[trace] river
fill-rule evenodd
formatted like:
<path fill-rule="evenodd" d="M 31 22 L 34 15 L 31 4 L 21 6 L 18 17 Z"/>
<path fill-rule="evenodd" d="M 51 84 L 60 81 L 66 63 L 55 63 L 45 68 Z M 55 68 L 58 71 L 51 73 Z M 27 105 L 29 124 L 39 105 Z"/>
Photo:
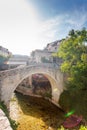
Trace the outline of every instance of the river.
<path fill-rule="evenodd" d="M 18 128 L 16 129 L 19 130 L 57 130 L 58 128 L 62 123 L 64 119 L 64 114 L 62 110 L 57 107 L 47 100 L 46 100 L 42 98 L 35 97 L 29 96 L 25 96 L 19 93 L 14 93 L 14 94 L 11 100 L 10 105 L 10 115 L 12 119 L 16 120 L 19 124 Z"/>

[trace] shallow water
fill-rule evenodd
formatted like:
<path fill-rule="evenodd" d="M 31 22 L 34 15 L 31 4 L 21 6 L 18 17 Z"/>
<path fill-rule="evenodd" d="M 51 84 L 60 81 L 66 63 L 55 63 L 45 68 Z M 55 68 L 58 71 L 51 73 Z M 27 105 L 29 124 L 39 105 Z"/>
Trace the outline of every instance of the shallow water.
<path fill-rule="evenodd" d="M 18 93 L 16 93 L 14 97 L 13 95 L 10 105 L 10 112 L 11 118 L 16 120 L 19 124 L 18 129 L 16 130 L 57 130 L 57 129 L 62 123 L 64 119 L 64 115 L 63 111 L 62 111 L 57 107 L 55 106 L 50 102 L 42 98 L 27 96 L 23 96 L 22 94 Z"/>

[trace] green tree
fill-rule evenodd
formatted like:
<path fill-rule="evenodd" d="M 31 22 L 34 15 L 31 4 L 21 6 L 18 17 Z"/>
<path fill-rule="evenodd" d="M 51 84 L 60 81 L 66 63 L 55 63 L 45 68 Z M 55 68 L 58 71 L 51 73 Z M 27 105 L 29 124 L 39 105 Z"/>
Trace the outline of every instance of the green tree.
<path fill-rule="evenodd" d="M 79 31 L 78 29 L 77 31 L 71 30 L 69 33 L 68 37 L 64 40 L 63 40 L 57 53 L 57 56 L 63 59 L 63 64 L 62 62 L 61 68 L 62 72 L 63 72 L 69 75 L 67 83 L 70 85 L 68 86 L 74 87 L 83 88 L 87 89 L 87 31 L 84 27 L 83 29 Z"/>
<path fill-rule="evenodd" d="M 7 57 L 0 55 L 0 65 L 6 64 L 5 63 L 7 60 L 8 62 L 9 57 Z"/>

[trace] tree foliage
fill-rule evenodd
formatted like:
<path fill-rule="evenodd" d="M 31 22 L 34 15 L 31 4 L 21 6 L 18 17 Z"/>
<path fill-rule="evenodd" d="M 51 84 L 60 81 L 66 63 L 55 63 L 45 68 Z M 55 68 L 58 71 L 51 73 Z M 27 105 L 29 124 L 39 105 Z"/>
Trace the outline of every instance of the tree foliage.
<path fill-rule="evenodd" d="M 6 64 L 5 63 L 7 60 L 8 62 L 9 57 L 7 57 L 0 55 L 0 65 Z"/>
<path fill-rule="evenodd" d="M 61 66 L 61 70 L 69 75 L 68 82 L 70 86 L 75 87 L 82 88 L 86 88 L 87 90 L 87 31 L 84 27 L 83 29 L 79 31 L 79 30 L 76 31 L 72 30 L 69 32 L 68 37 L 64 40 L 63 40 L 57 53 L 57 56 L 63 59 L 63 62 Z"/>

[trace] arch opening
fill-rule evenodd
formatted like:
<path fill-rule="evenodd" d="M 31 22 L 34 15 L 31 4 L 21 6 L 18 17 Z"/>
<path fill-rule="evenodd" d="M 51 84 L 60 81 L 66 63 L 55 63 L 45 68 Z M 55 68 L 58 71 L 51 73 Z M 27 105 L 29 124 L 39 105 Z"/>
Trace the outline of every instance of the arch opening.
<path fill-rule="evenodd" d="M 46 97 L 51 99 L 52 97 L 52 88 L 50 82 L 47 77 L 43 74 L 39 73 L 34 73 L 36 74 L 33 74 L 30 76 L 26 78 L 17 86 L 16 91 L 21 93 L 25 95 L 37 96 Z"/>
<path fill-rule="evenodd" d="M 10 97 L 10 101 L 13 96 L 13 94 L 15 91 L 16 90 L 24 94 L 25 95 L 32 95 L 33 93 L 30 92 L 33 90 L 34 90 L 34 94 L 35 96 L 35 89 L 37 88 L 30 86 L 32 85 L 27 86 L 26 89 L 20 86 L 21 89 L 18 89 L 18 86 L 22 83 L 24 83 L 21 81 L 24 81 L 28 78 L 30 78 L 29 81 L 31 78 L 31 76 L 36 74 L 45 75 L 47 82 L 48 80 L 49 87 L 48 92 L 45 91 L 43 95 L 43 93 L 39 93 L 39 95 L 36 91 L 37 94 L 36 94 L 39 98 L 39 96 L 43 96 L 48 98 L 54 101 L 53 103 L 56 102 L 54 103 L 58 103 L 58 102 L 60 95 L 60 91 L 58 87 L 58 85 L 55 79 L 51 76 L 47 74 L 43 73 L 34 73 L 31 75 L 26 76 L 26 78 L 24 78 L 16 84 L 14 89 L 12 91 Z M 29 86 L 30 90 L 28 88 Z M 39 92 L 41 92 L 40 90 Z"/>
<path fill-rule="evenodd" d="M 19 117 L 14 117 L 16 116 L 14 115 L 18 116 L 17 115 L 17 111 L 18 108 L 16 108 L 16 112 L 14 112 L 14 108 L 12 107 L 18 107 L 17 103 L 16 102 L 17 102 L 16 99 L 17 101 L 17 96 L 15 92 L 18 92 L 24 95 L 32 96 L 41 97 L 39 98 L 44 97 L 46 99 L 50 99 L 51 101 L 52 97 L 52 87 L 49 79 L 48 77 L 50 76 L 40 73 L 35 73 L 31 75 L 29 75 L 29 76 L 25 78 L 21 81 L 20 82 L 15 89 L 12 94 L 11 97 L 9 105 L 9 110 L 11 118 L 17 120 L 15 119 Z M 16 104 L 15 106 L 14 105 L 14 101 Z M 16 115 L 13 114 L 11 113 L 16 113 Z"/>
<path fill-rule="evenodd" d="M 44 97 L 46 99 L 50 100 L 51 102 L 59 107 L 61 106 L 58 105 L 58 101 L 60 96 L 60 92 L 58 88 L 57 82 L 56 81 L 53 77 L 48 74 L 44 73 L 34 73 L 30 75 L 28 75 L 19 82 L 18 83 L 15 87 L 15 88 L 11 95 L 10 101 L 15 100 L 14 94 L 15 90 L 20 92 L 21 93 L 25 95 L 28 95 L 40 97 Z M 45 77 L 45 80 L 48 82 L 49 86 L 47 89 L 49 90 L 47 92 L 45 89 L 44 93 L 38 93 L 36 92 L 41 92 L 41 89 L 39 88 L 40 91 L 36 91 L 39 90 L 37 89 L 35 90 L 35 89 L 34 86 L 31 86 L 31 85 L 33 81 L 31 81 L 32 79 L 32 75 L 33 77 L 37 75 Z M 26 90 L 24 86 L 24 88 L 19 85 L 22 84 L 24 85 L 23 81 L 25 82 L 25 81 L 30 83 L 27 85 L 30 85 L 26 87 Z M 11 112 L 12 107 L 11 109 L 10 105 L 11 105 L 9 101 L 9 108 Z M 33 93 L 30 92 L 33 90 L 34 90 L 34 95 L 32 95 Z M 19 89 L 17 88 L 20 87 Z M 36 87 L 38 88 L 38 86 Z M 26 80 L 27 78 L 27 81 Z M 43 89 L 42 90 L 43 92 Z"/>

